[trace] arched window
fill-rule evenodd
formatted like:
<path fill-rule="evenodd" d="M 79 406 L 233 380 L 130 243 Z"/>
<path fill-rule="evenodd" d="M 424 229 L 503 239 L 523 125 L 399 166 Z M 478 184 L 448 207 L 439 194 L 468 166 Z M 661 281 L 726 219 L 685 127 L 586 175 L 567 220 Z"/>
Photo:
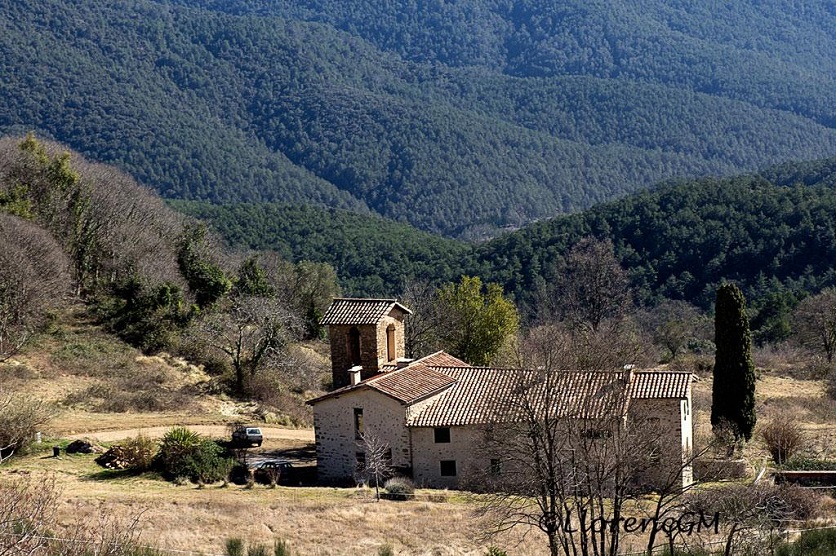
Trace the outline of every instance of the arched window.
<path fill-rule="evenodd" d="M 395 340 L 395 327 L 392 323 L 386 328 L 387 342 L 387 361 L 394 361 L 397 357 L 396 353 Z"/>
<path fill-rule="evenodd" d="M 352 327 L 348 333 L 348 341 L 351 360 L 353 365 L 361 365 L 360 333 L 356 327 Z"/>

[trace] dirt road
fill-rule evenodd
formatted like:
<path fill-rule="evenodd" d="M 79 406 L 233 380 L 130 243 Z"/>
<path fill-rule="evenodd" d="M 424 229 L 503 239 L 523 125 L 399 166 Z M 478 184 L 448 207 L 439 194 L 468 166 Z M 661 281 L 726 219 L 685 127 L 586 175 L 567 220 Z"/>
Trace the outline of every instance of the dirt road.
<path fill-rule="evenodd" d="M 70 435 L 69 438 L 76 439 L 88 439 L 100 442 L 113 442 L 129 438 L 135 437 L 141 433 L 149 438 L 161 438 L 172 426 L 152 427 L 104 431 Z M 309 442 L 314 442 L 314 429 L 291 429 L 279 427 L 269 427 L 261 426 L 266 442 L 273 440 L 289 440 Z M 228 434 L 227 426 L 213 425 L 188 425 L 188 428 L 202 435 L 212 438 L 225 438 Z"/>

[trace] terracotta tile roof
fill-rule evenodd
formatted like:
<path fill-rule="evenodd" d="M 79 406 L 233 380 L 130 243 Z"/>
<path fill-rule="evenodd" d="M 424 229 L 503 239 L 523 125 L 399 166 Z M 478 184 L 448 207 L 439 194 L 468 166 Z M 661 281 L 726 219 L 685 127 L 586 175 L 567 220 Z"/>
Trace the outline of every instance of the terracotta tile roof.
<path fill-rule="evenodd" d="M 435 353 L 418 360 L 418 361 L 428 366 L 435 367 L 470 367 L 467 363 L 443 351 L 440 351 Z"/>
<path fill-rule="evenodd" d="M 634 374 L 632 397 L 639 399 L 677 398 L 682 399 L 686 398 L 693 378 L 692 373 L 669 371 L 639 371 Z"/>
<path fill-rule="evenodd" d="M 413 403 L 430 396 L 454 384 L 456 379 L 437 371 L 420 363 L 378 375 L 360 383 L 407 404 Z"/>
<path fill-rule="evenodd" d="M 465 367 L 469 366 L 467 363 L 443 351 L 437 352 L 409 362 L 409 366 L 421 363 L 429 367 Z M 398 363 L 387 363 L 380 367 L 381 372 L 389 372 L 399 369 Z"/>
<path fill-rule="evenodd" d="M 409 419 L 408 425 L 426 427 L 482 424 L 507 419 L 514 419 L 521 409 L 519 402 L 525 399 L 529 407 L 544 413 L 548 404 L 552 416 L 572 416 L 578 418 L 597 418 L 625 412 L 627 403 L 626 383 L 622 373 L 599 371 L 560 371 L 547 375 L 542 372 L 528 370 L 477 368 L 438 368 L 437 370 L 456 378 L 456 384 L 439 395 L 431 404 Z"/>
<path fill-rule="evenodd" d="M 441 351 L 411 362 L 408 366 L 399 369 L 395 364 L 382 366 L 382 373 L 369 378 L 353 386 L 346 386 L 306 402 L 311 406 L 323 400 L 341 395 L 356 389 L 365 388 L 371 388 L 407 404 L 413 403 L 437 392 L 453 384 L 455 379 L 446 374 L 437 371 L 431 366 L 442 362 L 459 364 L 466 367 L 466 363 Z"/>
<path fill-rule="evenodd" d="M 320 325 L 353 325 L 376 324 L 396 307 L 407 314 L 411 314 L 410 310 L 393 299 L 367 299 L 335 298 L 320 321 Z"/>

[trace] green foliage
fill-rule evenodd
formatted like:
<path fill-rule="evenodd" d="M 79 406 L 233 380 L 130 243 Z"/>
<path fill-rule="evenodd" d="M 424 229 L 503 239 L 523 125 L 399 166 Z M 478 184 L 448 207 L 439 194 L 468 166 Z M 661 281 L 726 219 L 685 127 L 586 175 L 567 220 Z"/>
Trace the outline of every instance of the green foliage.
<path fill-rule="evenodd" d="M 267 278 L 266 274 L 263 268 L 259 265 L 257 256 L 253 256 L 246 259 L 239 268 L 237 278 L 235 282 L 234 291 L 236 295 L 262 297 L 271 297 L 275 293 Z"/>
<path fill-rule="evenodd" d="M 278 539 L 274 540 L 273 552 L 274 556 L 291 556 L 291 551 L 289 546 L 287 542 L 283 539 Z"/>
<path fill-rule="evenodd" d="M 507 556 L 507 552 L 506 551 L 494 546 L 490 546 L 487 551 L 486 556 Z"/>
<path fill-rule="evenodd" d="M 211 205 L 207 203 L 172 201 L 171 206 L 192 216 L 206 220 L 231 244 L 259 250 L 274 250 L 287 260 L 299 263 L 306 261 L 329 264 L 336 271 L 342 291 L 349 296 L 387 296 L 398 290 L 406 278 L 424 280 L 439 284 L 459 277 L 472 248 L 467 244 L 421 232 L 414 228 L 377 217 L 338 210 L 282 204 L 245 204 Z"/>
<path fill-rule="evenodd" d="M 684 11 L 659 0 L 613 4 L 511 2 L 495 0 L 382 6 L 368 0 L 304 2 L 130 2 L 106 6 L 87 0 L 67 4 L 48 0 L 34 9 L 15 3 L 4 5 L 0 15 L 10 23 L 2 42 L 0 130 L 38 129 L 101 161 L 116 164 L 168 197 L 225 202 L 296 201 L 377 213 L 449 235 L 476 238 L 561 212 L 575 211 L 667 178 L 749 170 L 784 160 L 832 155 L 836 140 L 832 79 L 836 52 L 826 30 L 834 26 L 833 14 L 821 3 L 799 9 L 778 3 L 765 6 L 736 3 L 719 14 L 701 5 Z"/>
<path fill-rule="evenodd" d="M 244 541 L 239 537 L 235 537 L 229 538 L 225 541 L 225 552 L 226 556 L 244 556 Z"/>
<path fill-rule="evenodd" d="M 202 308 L 211 305 L 227 294 L 232 289 L 232 283 L 225 275 L 223 271 L 212 259 L 212 253 L 206 239 L 206 229 L 204 225 L 187 226 L 181 240 L 178 255 L 178 263 L 182 274 L 195 296 L 198 306 Z"/>
<path fill-rule="evenodd" d="M 394 556 L 395 554 L 394 549 L 392 545 L 387 543 L 387 544 L 382 545 L 378 548 L 377 553 L 378 556 Z"/>
<path fill-rule="evenodd" d="M 803 531 L 797 540 L 787 545 L 779 547 L 775 554 L 778 556 L 829 556 L 836 553 L 836 529 L 830 528 L 823 528 L 823 529 Z"/>
<path fill-rule="evenodd" d="M 836 216 L 830 208 L 836 204 L 836 159 L 774 168 L 760 176 L 744 176 L 726 180 L 710 179 L 669 184 L 576 214 L 537 223 L 479 246 L 475 250 L 475 262 L 469 273 L 501 284 L 527 317 L 535 312 L 534 293 L 556 280 L 555 271 L 572 246 L 588 235 L 613 242 L 617 259 L 630 275 L 630 287 L 641 304 L 655 306 L 662 298 L 684 300 L 706 310 L 711 307 L 717 287 L 725 280 L 734 280 L 746 293 L 756 314 L 766 311 L 757 323 L 766 329 L 763 338 L 782 336 L 783 304 L 791 309 L 803 292 L 815 292 L 836 283 L 836 274 L 831 261 L 836 260 Z"/>
<path fill-rule="evenodd" d="M 751 300 L 753 338 L 760 343 L 786 338 L 788 316 L 802 295 L 836 284 L 836 272 L 830 262 L 836 258 L 836 216 L 830 208 L 836 204 L 836 158 L 822 161 L 773 168 L 761 176 L 747 176 L 724 180 L 710 179 L 669 184 L 576 214 L 541 222 L 477 246 L 431 236 L 404 225 L 340 211 L 277 205 L 241 205 L 217 206 L 195 203 L 172 203 L 179 209 L 208 220 L 233 244 L 256 249 L 275 249 L 290 261 L 311 260 L 330 264 L 337 272 L 344 293 L 356 296 L 384 296 L 399 291 L 406 278 L 440 285 L 466 274 L 501 284 L 527 321 L 536 311 L 535 293 L 556 282 L 557 272 L 572 246 L 588 235 L 613 242 L 616 257 L 630 277 L 630 287 L 640 304 L 654 306 L 664 299 L 685 300 L 705 310 L 711 308 L 716 290 L 724 279 L 734 279 Z"/>
<path fill-rule="evenodd" d="M 28 194 L 29 190 L 25 185 L 18 184 L 13 186 L 7 191 L 0 191 L 0 211 L 4 212 L 27 219 L 32 219 L 34 215 L 33 212 L 33 204 Z"/>
<path fill-rule="evenodd" d="M 836 460 L 818 459 L 806 457 L 792 457 L 781 466 L 781 469 L 791 471 L 803 471 L 836 470 Z"/>
<path fill-rule="evenodd" d="M 519 320 L 514 304 L 503 297 L 502 288 L 497 284 L 489 283 L 483 288 L 482 281 L 477 277 L 462 276 L 459 283 L 449 283 L 440 290 L 438 296 L 441 307 L 440 312 L 448 320 L 442 328 L 442 341 L 449 353 L 477 366 L 486 366 L 505 344 L 517 332 Z"/>
<path fill-rule="evenodd" d="M 179 286 L 172 283 L 163 283 L 150 288 L 138 276 L 130 276 L 124 282 L 113 284 L 110 295 L 100 295 L 94 302 L 96 312 L 103 323 L 125 341 L 147 352 L 154 352 L 171 348 L 174 344 L 174 336 L 189 322 L 191 315 Z"/>
<path fill-rule="evenodd" d="M 165 477 L 171 480 L 181 477 L 186 477 L 197 483 L 205 483 L 224 479 L 232 469 L 233 461 L 224 455 L 224 449 L 216 442 L 203 438 L 198 434 L 185 427 L 174 427 L 165 434 L 162 440 L 159 452 L 156 458 L 156 466 Z"/>
<path fill-rule="evenodd" d="M 734 434 L 737 438 L 751 439 L 756 421 L 755 402 L 755 375 L 754 364 L 751 357 L 751 339 L 744 295 L 734 284 L 728 283 L 718 288 L 715 312 L 715 339 L 716 349 L 712 398 L 711 420 L 712 426 L 716 429 L 726 423 L 732 426 Z"/>

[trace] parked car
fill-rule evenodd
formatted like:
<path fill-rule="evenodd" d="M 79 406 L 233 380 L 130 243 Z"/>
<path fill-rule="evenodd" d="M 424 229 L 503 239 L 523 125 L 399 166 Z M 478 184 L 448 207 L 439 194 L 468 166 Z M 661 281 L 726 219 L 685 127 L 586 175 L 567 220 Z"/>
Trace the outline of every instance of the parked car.
<path fill-rule="evenodd" d="M 239 426 L 234 429 L 232 433 L 232 443 L 238 446 L 261 446 L 263 439 L 263 435 L 261 429 L 257 427 L 243 426 Z"/>
<path fill-rule="evenodd" d="M 253 470 L 253 477 L 256 482 L 267 484 L 287 484 L 291 481 L 293 473 L 293 464 L 286 460 L 265 460 L 257 464 Z"/>

